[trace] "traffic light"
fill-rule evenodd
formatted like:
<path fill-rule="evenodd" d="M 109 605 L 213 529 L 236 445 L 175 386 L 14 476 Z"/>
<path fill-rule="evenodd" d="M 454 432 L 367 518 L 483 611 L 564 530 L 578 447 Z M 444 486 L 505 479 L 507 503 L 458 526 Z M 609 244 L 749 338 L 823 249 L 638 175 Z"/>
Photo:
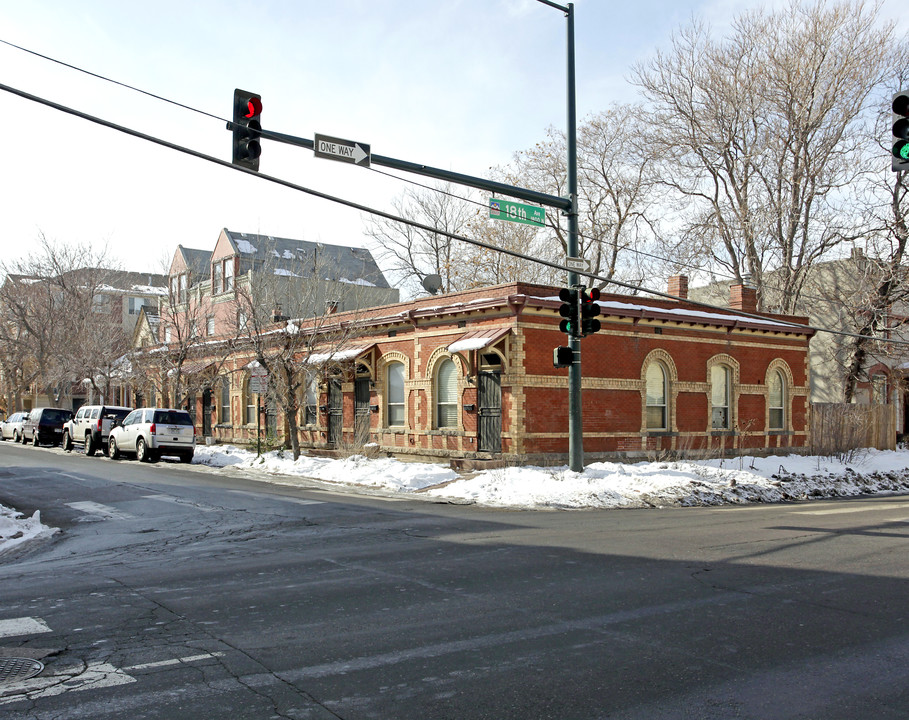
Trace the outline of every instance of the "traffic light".
<path fill-rule="evenodd" d="M 582 288 L 579 293 L 581 334 L 584 336 L 598 332 L 601 327 L 600 321 L 596 318 L 600 313 L 600 307 L 596 302 L 600 297 L 600 290 L 597 288 Z"/>
<path fill-rule="evenodd" d="M 892 171 L 909 171 L 909 89 L 894 94 L 892 106 L 892 133 L 893 137 L 892 154 Z"/>
<path fill-rule="evenodd" d="M 553 364 L 555 368 L 561 368 L 568 367 L 574 362 L 574 351 L 569 347 L 560 346 L 553 349 Z"/>
<path fill-rule="evenodd" d="M 233 134 L 233 140 L 232 163 L 258 172 L 259 160 L 261 153 L 261 124 L 260 117 L 262 110 L 261 96 L 235 88 L 233 107 L 233 122 L 229 126 Z"/>
<path fill-rule="evenodd" d="M 559 330 L 573 337 L 580 337 L 580 332 L 578 310 L 578 291 L 570 288 L 562 288 L 559 292 L 559 298 L 563 303 L 559 309 L 559 314 L 563 319 L 560 323 Z"/>

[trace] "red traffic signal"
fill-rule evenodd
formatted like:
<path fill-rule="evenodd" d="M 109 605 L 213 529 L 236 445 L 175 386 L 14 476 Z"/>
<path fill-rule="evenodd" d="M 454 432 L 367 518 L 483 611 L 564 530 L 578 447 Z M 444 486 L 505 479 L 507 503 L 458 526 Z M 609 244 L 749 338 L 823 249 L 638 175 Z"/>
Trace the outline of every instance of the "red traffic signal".
<path fill-rule="evenodd" d="M 235 88 L 233 108 L 233 120 L 229 127 L 233 132 L 232 155 L 232 163 L 258 172 L 259 160 L 261 153 L 261 126 L 260 117 L 262 110 L 261 97 L 257 94 Z"/>
<path fill-rule="evenodd" d="M 580 300 L 581 332 L 584 336 L 598 332 L 601 328 L 601 322 L 595 317 L 600 315 L 600 308 L 596 301 L 600 298 L 601 294 L 599 288 L 582 288 L 579 294 Z"/>

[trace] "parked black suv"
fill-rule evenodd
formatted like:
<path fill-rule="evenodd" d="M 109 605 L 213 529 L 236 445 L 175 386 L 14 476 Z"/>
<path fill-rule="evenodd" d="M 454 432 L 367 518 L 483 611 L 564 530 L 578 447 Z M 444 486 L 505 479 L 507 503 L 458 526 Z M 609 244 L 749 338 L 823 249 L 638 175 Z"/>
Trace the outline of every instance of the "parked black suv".
<path fill-rule="evenodd" d="M 63 432 L 63 426 L 73 415 L 72 411 L 67 409 L 47 407 L 40 407 L 32 409 L 22 427 L 22 440 L 23 444 L 30 441 L 33 445 L 46 444 L 56 445 L 61 443 Z"/>

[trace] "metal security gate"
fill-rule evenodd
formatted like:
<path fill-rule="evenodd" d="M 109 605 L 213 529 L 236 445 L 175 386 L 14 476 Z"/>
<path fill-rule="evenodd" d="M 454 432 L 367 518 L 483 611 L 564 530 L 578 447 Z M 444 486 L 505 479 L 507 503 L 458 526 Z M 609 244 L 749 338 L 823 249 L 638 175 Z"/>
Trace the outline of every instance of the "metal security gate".
<path fill-rule="evenodd" d="M 330 447 L 338 447 L 342 441 L 343 418 L 343 400 L 341 384 L 340 380 L 332 379 L 328 384 L 329 405 L 328 412 L 328 443 Z"/>
<path fill-rule="evenodd" d="M 355 441 L 357 446 L 364 446 L 369 440 L 370 418 L 370 408 L 369 404 L 370 394 L 370 380 L 366 377 L 358 377 L 355 381 Z"/>
<path fill-rule="evenodd" d="M 212 391 L 206 387 L 202 394 L 202 433 L 203 437 L 210 437 L 212 433 L 211 412 L 212 414 Z"/>
<path fill-rule="evenodd" d="M 501 453 L 502 412 L 501 372 L 479 372 L 478 377 L 478 434 L 478 450 L 482 452 Z"/>

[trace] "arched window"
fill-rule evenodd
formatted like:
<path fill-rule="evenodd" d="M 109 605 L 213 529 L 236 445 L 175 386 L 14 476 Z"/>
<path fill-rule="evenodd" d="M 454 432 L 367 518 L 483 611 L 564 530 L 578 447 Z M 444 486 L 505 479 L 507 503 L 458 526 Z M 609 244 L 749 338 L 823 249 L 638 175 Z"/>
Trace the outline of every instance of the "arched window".
<path fill-rule="evenodd" d="M 667 371 L 660 362 L 652 362 L 647 368 L 645 379 L 646 383 L 646 428 L 654 430 L 668 429 L 668 407 L 667 400 L 668 394 Z"/>
<path fill-rule="evenodd" d="M 730 428 L 731 422 L 730 406 L 731 390 L 731 372 L 728 366 L 720 364 L 711 366 L 710 373 L 711 395 L 711 428 L 717 430 L 725 430 Z"/>
<path fill-rule="evenodd" d="M 307 425 L 316 424 L 318 417 L 317 410 L 319 391 L 319 376 L 314 372 L 307 372 L 305 377 L 304 396 L 303 423 Z"/>
<path fill-rule="evenodd" d="M 388 365 L 387 370 L 386 395 L 386 416 L 388 427 L 405 425 L 405 407 L 404 364 L 396 362 Z"/>
<path fill-rule="evenodd" d="M 888 403 L 888 388 L 887 377 L 883 374 L 877 373 L 871 376 L 871 400 L 872 404 L 883 405 Z"/>
<path fill-rule="evenodd" d="M 436 375 L 436 384 L 435 389 L 437 428 L 443 428 L 456 427 L 458 422 L 457 403 L 458 375 L 455 362 L 451 358 L 440 361 Z"/>
<path fill-rule="evenodd" d="M 221 379 L 219 411 L 218 423 L 223 424 L 230 424 L 231 420 L 230 393 L 230 378 L 226 376 Z"/>
<path fill-rule="evenodd" d="M 768 384 L 769 430 L 785 430 L 785 423 L 786 385 L 783 373 L 779 370 L 775 370 L 770 375 Z"/>

